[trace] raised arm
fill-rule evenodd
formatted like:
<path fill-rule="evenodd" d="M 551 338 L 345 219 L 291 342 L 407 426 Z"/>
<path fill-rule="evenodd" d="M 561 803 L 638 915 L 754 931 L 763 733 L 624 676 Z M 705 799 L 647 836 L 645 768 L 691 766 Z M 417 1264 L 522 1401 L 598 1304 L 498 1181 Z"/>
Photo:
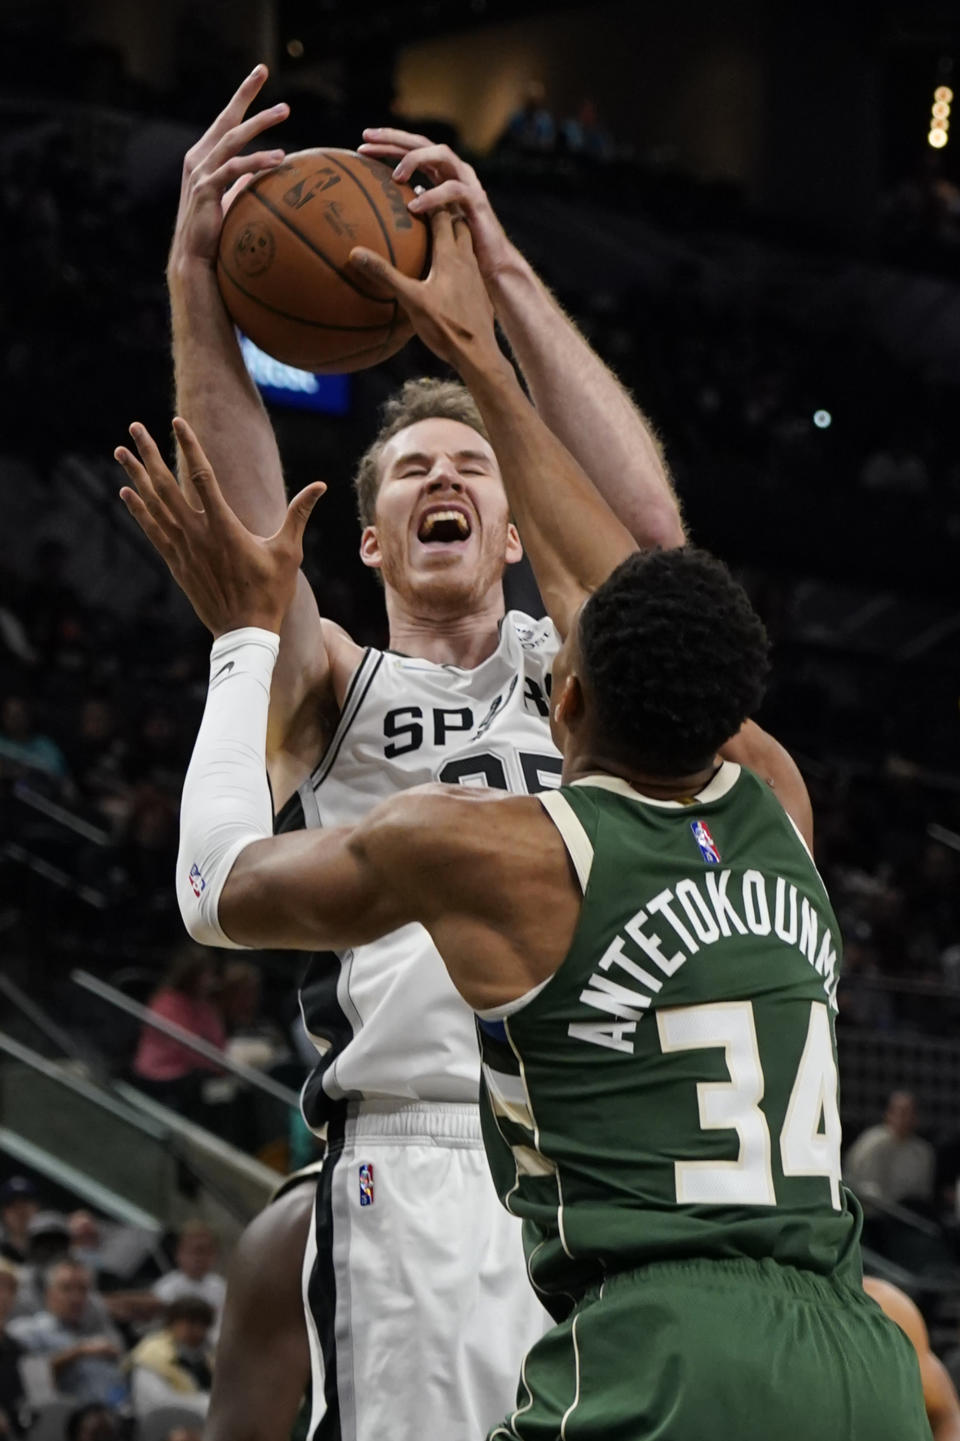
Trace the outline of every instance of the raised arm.
<path fill-rule="evenodd" d="M 682 545 L 683 526 L 661 447 L 651 425 L 612 371 L 605 365 L 505 233 L 474 169 L 445 145 L 433 145 L 427 137 L 395 129 L 367 129 L 361 151 L 375 157 L 398 159 L 396 178 L 408 181 L 416 170 L 428 175 L 434 187 L 412 202 L 410 208 L 425 216 L 445 205 L 457 205 L 470 227 L 478 264 L 500 324 L 522 372 L 541 418 L 568 449 L 641 547 Z"/>
<path fill-rule="evenodd" d="M 406 279 L 369 251 L 353 251 L 353 259 L 373 280 L 388 287 L 404 305 L 417 332 L 436 353 L 457 368 L 476 399 L 499 461 L 510 505 L 551 618 L 562 635 L 566 635 L 583 600 L 637 546 L 633 537 L 595 488 L 581 467 L 524 397 L 512 369 L 497 345 L 490 309 L 466 224 L 441 211 L 433 216 L 434 262 L 426 282 Z M 771 785 L 809 847 L 812 843 L 812 818 L 808 795 L 797 767 L 781 745 L 750 721 L 723 749 L 724 757 L 749 766 Z"/>
<path fill-rule="evenodd" d="M 215 271 L 225 193 L 283 159 L 282 149 L 240 153 L 289 113 L 284 103 L 243 118 L 268 77 L 262 64 L 245 79 L 228 104 L 185 157 L 179 208 L 167 269 L 171 314 L 177 410 L 189 418 L 222 484 L 227 500 L 243 524 L 259 535 L 270 536 L 281 526 L 287 506 L 282 468 L 273 429 L 256 388 L 248 375 L 231 320 L 222 301 Z M 281 658 L 275 673 L 268 754 L 278 804 L 316 760 L 323 745 L 323 718 L 332 713 L 328 643 L 335 631 L 322 623 L 310 585 L 301 575 L 294 603 L 285 621 Z M 190 477 L 181 473 L 181 482 L 190 494 Z"/>
<path fill-rule="evenodd" d="M 611 510 L 572 455 L 525 397 L 512 366 L 497 345 L 490 304 L 474 256 L 469 228 L 442 209 L 432 216 L 434 262 L 426 282 L 409 281 L 371 251 L 355 250 L 350 258 L 376 283 L 388 286 L 407 310 L 418 333 L 434 351 L 458 370 L 477 402 L 497 456 L 508 498 L 549 614 L 560 633 L 565 636 L 582 601 L 637 545 L 628 529 Z"/>

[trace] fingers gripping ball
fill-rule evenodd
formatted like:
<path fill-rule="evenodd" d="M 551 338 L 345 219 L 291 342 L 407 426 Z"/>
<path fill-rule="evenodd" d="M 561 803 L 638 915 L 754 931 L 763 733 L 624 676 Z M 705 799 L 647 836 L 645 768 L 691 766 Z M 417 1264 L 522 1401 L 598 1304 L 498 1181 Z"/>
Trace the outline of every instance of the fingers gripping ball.
<path fill-rule="evenodd" d="M 346 266 L 352 247 L 364 246 L 378 252 L 411 278 L 423 276 L 429 260 L 429 232 L 426 224 L 406 209 L 414 192 L 410 186 L 396 184 L 388 166 L 346 150 L 318 148 L 292 154 L 280 165 L 259 175 L 239 195 L 224 219 L 217 263 L 218 282 L 226 305 L 237 326 L 260 348 L 284 363 L 319 372 L 345 372 L 373 366 L 396 352 L 412 334 L 402 309 Z"/>

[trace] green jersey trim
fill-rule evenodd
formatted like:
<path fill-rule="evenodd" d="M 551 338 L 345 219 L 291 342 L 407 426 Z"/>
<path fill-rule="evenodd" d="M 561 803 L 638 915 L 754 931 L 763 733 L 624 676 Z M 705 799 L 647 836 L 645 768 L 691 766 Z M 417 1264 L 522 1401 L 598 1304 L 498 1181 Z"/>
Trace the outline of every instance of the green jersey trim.
<path fill-rule="evenodd" d="M 559 790 L 540 792 L 536 797 L 556 827 L 565 845 L 583 893 L 587 890 L 594 857 L 594 848 L 581 821 L 565 796 Z"/>
<path fill-rule="evenodd" d="M 606 774 L 591 775 L 572 781 L 573 786 L 603 789 L 642 804 L 669 810 L 682 810 L 694 805 L 708 804 L 724 797 L 730 792 L 740 777 L 741 767 L 736 763 L 721 760 L 719 767 L 705 787 L 691 797 L 678 800 L 657 799 L 644 794 L 622 778 Z"/>

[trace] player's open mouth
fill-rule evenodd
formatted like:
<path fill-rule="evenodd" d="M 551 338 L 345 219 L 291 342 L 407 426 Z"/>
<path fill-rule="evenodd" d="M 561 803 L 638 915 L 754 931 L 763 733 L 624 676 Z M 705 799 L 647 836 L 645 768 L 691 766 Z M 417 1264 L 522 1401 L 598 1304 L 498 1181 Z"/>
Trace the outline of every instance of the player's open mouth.
<path fill-rule="evenodd" d="M 448 544 L 468 540 L 472 532 L 472 525 L 466 512 L 450 507 L 439 507 L 426 513 L 421 519 L 417 532 L 417 537 L 423 544 Z"/>

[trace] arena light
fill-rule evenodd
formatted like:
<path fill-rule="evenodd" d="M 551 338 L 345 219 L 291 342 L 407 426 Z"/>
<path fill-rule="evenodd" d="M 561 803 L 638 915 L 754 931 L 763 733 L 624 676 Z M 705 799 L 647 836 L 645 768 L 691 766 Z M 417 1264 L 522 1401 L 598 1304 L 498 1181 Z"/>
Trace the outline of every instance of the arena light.
<path fill-rule="evenodd" d="M 941 149 L 947 145 L 949 138 L 950 119 L 953 91 L 949 86 L 939 85 L 935 88 L 931 112 L 930 124 L 927 139 L 928 144 L 935 149 Z"/>

